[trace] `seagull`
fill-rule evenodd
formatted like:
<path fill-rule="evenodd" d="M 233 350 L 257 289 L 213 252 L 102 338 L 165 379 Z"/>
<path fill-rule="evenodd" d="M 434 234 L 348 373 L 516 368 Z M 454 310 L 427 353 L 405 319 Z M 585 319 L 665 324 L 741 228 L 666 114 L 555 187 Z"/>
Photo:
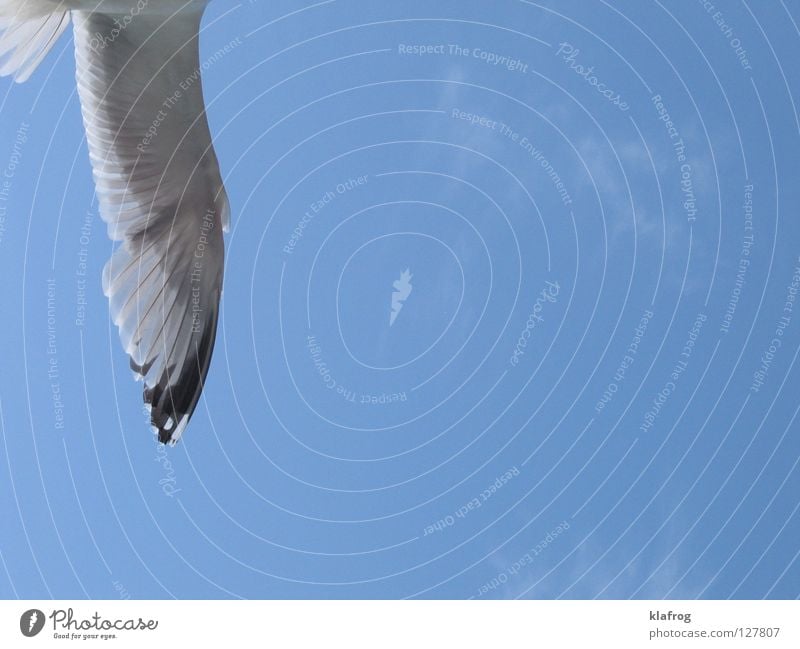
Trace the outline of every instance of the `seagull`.
<path fill-rule="evenodd" d="M 112 240 L 121 242 L 104 267 L 102 282 L 112 317 L 136 379 L 144 382 L 143 395 L 153 429 L 161 443 L 173 445 L 181 438 L 201 396 L 215 342 L 223 276 L 224 252 L 223 233 L 229 229 L 230 209 L 209 130 L 200 80 L 199 27 L 208 0 L 0 0 L 0 73 L 22 83 L 29 78 L 68 27 L 73 23 L 77 85 L 100 213 Z"/>

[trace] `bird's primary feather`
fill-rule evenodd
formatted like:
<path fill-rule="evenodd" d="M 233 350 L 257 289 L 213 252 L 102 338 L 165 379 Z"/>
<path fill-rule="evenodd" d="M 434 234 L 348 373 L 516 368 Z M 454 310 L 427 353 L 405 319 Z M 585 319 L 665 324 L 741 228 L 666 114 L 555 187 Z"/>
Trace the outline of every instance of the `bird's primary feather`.
<path fill-rule="evenodd" d="M 25 82 L 38 66 L 70 23 L 70 12 L 63 9 L 52 12 L 47 10 L 51 7 L 33 2 L 19 3 L 0 0 L 0 76 L 13 76 L 17 82 Z"/>
<path fill-rule="evenodd" d="M 181 436 L 200 398 L 214 346 L 223 276 L 223 230 L 228 228 L 229 208 L 207 122 L 202 94 L 198 41 L 204 2 L 168 2 L 164 0 L 151 12 L 144 10 L 127 17 L 119 11 L 140 6 L 128 0 L 0 0 L 0 74 L 15 74 L 18 81 L 28 77 L 72 17 L 74 25 L 78 89 L 101 215 L 112 239 L 122 242 L 103 270 L 103 288 L 134 374 L 144 381 L 144 399 L 150 410 L 152 423 L 163 443 L 175 443 Z M 116 10 L 103 14 L 103 4 Z"/>

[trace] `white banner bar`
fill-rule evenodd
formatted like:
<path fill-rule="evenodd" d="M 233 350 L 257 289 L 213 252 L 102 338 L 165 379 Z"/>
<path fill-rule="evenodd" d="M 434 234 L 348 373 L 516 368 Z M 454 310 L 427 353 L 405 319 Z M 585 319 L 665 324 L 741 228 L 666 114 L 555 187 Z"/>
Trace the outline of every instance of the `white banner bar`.
<path fill-rule="evenodd" d="M 381 649 L 522 647 L 564 646 L 631 648 L 690 646 L 800 648 L 800 603 L 793 601 L 597 601 L 215 601 L 126 601 L 23 602 L 11 601 L 0 602 L 0 647 L 90 646 L 137 647 L 207 647 L 223 642 L 226 649 L 253 647 L 335 647 Z"/>

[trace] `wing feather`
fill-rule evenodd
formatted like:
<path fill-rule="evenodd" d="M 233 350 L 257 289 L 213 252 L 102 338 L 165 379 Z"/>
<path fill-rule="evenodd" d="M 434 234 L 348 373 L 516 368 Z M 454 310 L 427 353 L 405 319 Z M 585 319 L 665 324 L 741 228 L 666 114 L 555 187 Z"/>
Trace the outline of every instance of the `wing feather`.
<path fill-rule="evenodd" d="M 122 242 L 103 270 L 103 289 L 109 300 L 111 314 L 135 375 L 144 381 L 144 401 L 150 407 L 151 421 L 163 443 L 175 443 L 180 437 L 200 398 L 213 350 L 222 285 L 224 251 L 222 232 L 227 227 L 229 208 L 207 124 L 199 74 L 198 34 L 202 10 L 188 9 L 169 15 L 140 15 L 112 40 L 106 39 L 98 50 L 96 34 L 111 34 L 115 27 L 113 15 L 74 12 L 78 85 L 100 210 L 111 238 Z"/>
<path fill-rule="evenodd" d="M 16 5 L 0 4 L 0 76 L 13 75 L 16 82 L 24 82 L 30 77 L 70 23 L 69 11 L 61 9 L 50 13 L 51 7 L 47 6 L 39 13 L 32 13 Z"/>

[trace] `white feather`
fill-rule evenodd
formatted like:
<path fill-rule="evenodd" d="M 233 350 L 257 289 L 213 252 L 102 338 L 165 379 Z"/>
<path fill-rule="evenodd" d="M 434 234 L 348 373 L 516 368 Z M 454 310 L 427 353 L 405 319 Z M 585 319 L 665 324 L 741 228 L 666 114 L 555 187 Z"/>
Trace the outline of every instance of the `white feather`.
<path fill-rule="evenodd" d="M 223 271 L 223 231 L 228 226 L 229 208 L 207 124 L 201 86 L 198 42 L 200 21 L 206 2 L 202 0 L 158 0 L 142 6 L 139 0 L 0 0 L 0 75 L 11 75 L 23 82 L 33 72 L 72 19 L 74 24 L 78 87 L 101 215 L 106 222 L 109 235 L 122 243 L 103 270 L 103 289 L 109 299 L 111 314 L 136 376 L 144 380 L 144 398 L 161 441 L 174 443 L 181 437 L 200 397 L 214 345 Z"/>
<path fill-rule="evenodd" d="M 175 441 L 181 436 L 200 396 L 214 343 L 223 269 L 223 232 L 229 209 L 206 119 L 199 70 L 198 33 L 202 7 L 164 14 L 142 14 L 126 26 L 124 37 L 108 40 L 99 48 L 97 34 L 113 34 L 114 17 L 93 12 L 74 11 L 78 86 L 101 214 L 112 238 L 123 242 L 104 269 L 103 288 L 109 299 L 111 314 L 134 371 L 145 380 L 145 401 L 151 406 L 151 419 L 162 441 Z"/>
<path fill-rule="evenodd" d="M 62 8 L 52 13 L 54 5 L 49 2 L 11 2 L 7 1 L 0 1 L 0 76 L 13 75 L 16 82 L 24 82 L 30 77 L 70 23 L 70 12 Z"/>

